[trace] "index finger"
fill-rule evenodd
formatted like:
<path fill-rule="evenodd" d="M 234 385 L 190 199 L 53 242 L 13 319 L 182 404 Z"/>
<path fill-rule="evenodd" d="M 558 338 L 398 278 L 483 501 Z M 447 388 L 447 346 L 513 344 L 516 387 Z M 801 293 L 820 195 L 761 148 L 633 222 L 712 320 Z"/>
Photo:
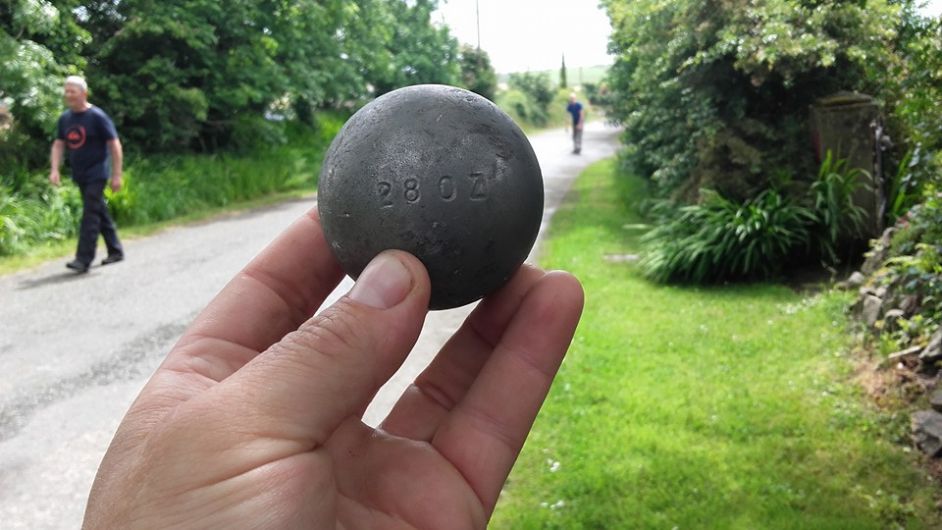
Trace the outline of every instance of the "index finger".
<path fill-rule="evenodd" d="M 318 212 L 315 207 L 296 221 L 235 276 L 199 315 L 174 348 L 162 367 L 173 371 L 196 372 L 217 382 L 229 376 L 253 358 L 309 319 L 342 278 L 343 273 L 330 250 L 323 233 Z"/>

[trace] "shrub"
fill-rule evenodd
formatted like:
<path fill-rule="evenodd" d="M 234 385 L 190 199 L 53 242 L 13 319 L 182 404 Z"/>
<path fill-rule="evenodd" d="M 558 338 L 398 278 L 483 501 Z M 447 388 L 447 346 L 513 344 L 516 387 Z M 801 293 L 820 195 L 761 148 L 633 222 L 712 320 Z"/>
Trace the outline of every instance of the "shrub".
<path fill-rule="evenodd" d="M 75 234 L 82 209 L 80 196 L 77 188 L 70 186 L 59 188 L 48 188 L 39 197 L 23 197 L 12 193 L 7 189 L 0 186 L 0 256 L 7 256 L 22 252 L 32 245 L 51 240 L 60 240 Z"/>
<path fill-rule="evenodd" d="M 519 90 L 514 89 L 510 89 L 499 94 L 496 100 L 496 105 L 509 115 L 521 126 L 538 126 L 546 120 L 545 116 L 536 105 L 534 101 L 525 93 Z"/>
<path fill-rule="evenodd" d="M 659 281 L 713 282 L 732 279 L 765 278 L 778 273 L 791 254 L 809 242 L 809 228 L 815 224 L 817 218 L 812 211 L 787 199 L 774 190 L 768 190 L 741 204 L 732 201 L 713 191 L 704 190 L 702 203 L 682 207 L 644 237 L 648 250 L 640 264 L 646 277 Z"/>
<path fill-rule="evenodd" d="M 163 221 L 203 210 L 276 192 L 304 188 L 314 190 L 324 151 L 344 121 L 338 116 L 322 116 L 316 129 L 296 124 L 280 124 L 280 133 L 286 140 L 282 146 L 264 148 L 258 147 L 247 153 L 175 156 L 155 155 L 142 159 L 129 158 L 124 174 L 124 187 L 117 193 L 105 191 L 115 221 L 122 225 L 132 225 Z M 7 186 L 0 185 L 0 255 L 18 254 L 39 243 L 69 237 L 75 234 L 81 213 L 81 200 L 77 187 L 68 183 L 60 188 L 50 188 L 42 175 L 32 175 L 14 192 Z"/>
<path fill-rule="evenodd" d="M 818 228 L 816 237 L 823 260 L 831 264 L 836 264 L 841 261 L 838 255 L 839 245 L 845 240 L 853 241 L 861 239 L 866 218 L 866 211 L 854 202 L 855 192 L 864 185 L 863 181 L 870 178 L 867 172 L 858 168 L 849 168 L 846 159 L 834 159 L 830 149 L 819 167 L 817 178 L 812 184 L 810 188 Z"/>
<path fill-rule="evenodd" d="M 612 90 L 611 116 L 625 123 L 625 159 L 632 173 L 652 178 L 660 195 L 696 199 L 700 187 L 715 189 L 725 196 L 743 200 L 771 187 L 765 178 L 784 168 L 793 174 L 811 174 L 815 165 L 807 145 L 808 105 L 839 90 L 855 90 L 883 97 L 883 83 L 894 60 L 892 49 L 899 17 L 896 2 L 873 0 L 865 2 L 796 2 L 785 0 L 754 2 L 703 2 L 692 0 L 603 0 L 614 27 L 610 47 L 616 61 L 608 74 Z"/>

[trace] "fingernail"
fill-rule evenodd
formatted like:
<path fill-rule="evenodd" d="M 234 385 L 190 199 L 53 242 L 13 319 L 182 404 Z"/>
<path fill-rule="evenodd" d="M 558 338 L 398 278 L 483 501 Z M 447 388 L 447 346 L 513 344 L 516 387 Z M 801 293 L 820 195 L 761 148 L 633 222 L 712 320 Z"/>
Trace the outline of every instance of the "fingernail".
<path fill-rule="evenodd" d="M 371 261 L 359 277 L 349 295 L 352 300 L 379 309 L 388 309 L 400 303 L 412 288 L 412 275 L 403 263 L 393 255 L 389 253 L 382 253 Z"/>

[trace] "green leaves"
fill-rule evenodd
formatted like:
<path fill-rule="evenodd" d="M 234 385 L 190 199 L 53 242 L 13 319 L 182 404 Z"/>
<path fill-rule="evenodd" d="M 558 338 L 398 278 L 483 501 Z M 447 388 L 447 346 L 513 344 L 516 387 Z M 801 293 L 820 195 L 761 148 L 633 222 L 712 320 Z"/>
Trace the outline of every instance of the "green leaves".
<path fill-rule="evenodd" d="M 497 77 L 487 52 L 468 45 L 462 45 L 460 51 L 461 83 L 467 89 L 493 101 L 497 90 Z"/>
<path fill-rule="evenodd" d="M 899 7 L 887 0 L 852 2 L 803 2 L 795 0 L 737 0 L 724 2 L 685 0 L 604 0 L 614 28 L 610 47 L 617 57 L 609 77 L 612 90 L 612 115 L 625 124 L 625 163 L 633 173 L 652 178 L 660 195 L 692 201 L 701 187 L 708 187 L 742 201 L 769 187 L 766 177 L 782 171 L 810 176 L 816 167 L 807 140 L 808 108 L 817 98 L 842 90 L 855 90 L 882 96 L 881 87 L 898 58 L 892 53 L 899 20 Z"/>
<path fill-rule="evenodd" d="M 727 280 L 768 278 L 780 272 L 793 253 L 808 244 L 809 230 L 817 219 L 811 210 L 790 201 L 774 190 L 768 190 L 741 204 L 736 203 L 711 190 L 702 190 L 702 203 L 682 207 L 674 213 L 670 206 L 661 205 L 662 222 L 644 237 L 646 252 L 640 264 L 646 276 L 657 281 L 714 282 Z"/>
<path fill-rule="evenodd" d="M 13 0 L 9 16 L 0 15 L 0 97 L 23 133 L 21 142 L 7 150 L 9 138 L 0 147 L 0 160 L 5 168 L 22 146 L 32 143 L 41 146 L 15 166 L 32 168 L 42 164 L 49 146 L 44 145 L 61 108 L 61 79 L 68 73 L 85 72 L 89 81 L 92 100 L 111 114 L 130 151 L 214 151 L 229 146 L 235 128 L 248 117 L 260 119 L 277 106 L 281 115 L 295 111 L 310 124 L 313 109 L 357 104 L 377 94 L 412 83 L 458 83 L 458 46 L 446 28 L 431 23 L 436 0 L 235 0 L 224 2 L 212 0 L 92 0 Z"/>
<path fill-rule="evenodd" d="M 810 187 L 819 233 L 818 240 L 822 256 L 827 263 L 836 264 L 841 262 L 838 252 L 839 244 L 845 241 L 858 239 L 862 236 L 866 220 L 866 211 L 854 203 L 854 195 L 859 188 L 869 186 L 870 176 L 867 172 L 858 168 L 849 168 L 847 160 L 834 158 L 832 153 L 829 149 L 820 166 L 817 178 Z"/>

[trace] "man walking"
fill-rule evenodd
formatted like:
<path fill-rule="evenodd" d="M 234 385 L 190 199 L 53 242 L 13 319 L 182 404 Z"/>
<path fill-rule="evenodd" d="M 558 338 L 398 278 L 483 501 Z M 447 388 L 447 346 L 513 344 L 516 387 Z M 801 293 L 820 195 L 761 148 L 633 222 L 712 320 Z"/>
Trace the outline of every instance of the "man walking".
<path fill-rule="evenodd" d="M 71 76 L 65 80 L 64 96 L 68 109 L 59 117 L 56 140 L 52 144 L 50 182 L 57 187 L 61 181 L 59 170 L 64 148 L 68 147 L 73 180 L 81 190 L 83 210 L 75 259 L 66 264 L 67 268 L 80 273 L 87 272 L 94 258 L 99 234 L 103 236 L 108 252 L 107 257 L 103 259 L 102 265 L 120 262 L 125 256 L 104 197 L 104 187 L 110 178 L 106 164 L 109 154 L 111 159 L 110 183 L 112 190 L 118 191 L 122 184 L 122 147 L 113 123 L 104 111 L 87 102 L 87 85 L 83 77 Z"/>
<path fill-rule="evenodd" d="M 567 110 L 572 116 L 573 124 L 573 154 L 580 154 L 581 150 L 583 126 L 585 113 L 582 104 L 578 102 L 575 93 L 571 93 Z"/>

